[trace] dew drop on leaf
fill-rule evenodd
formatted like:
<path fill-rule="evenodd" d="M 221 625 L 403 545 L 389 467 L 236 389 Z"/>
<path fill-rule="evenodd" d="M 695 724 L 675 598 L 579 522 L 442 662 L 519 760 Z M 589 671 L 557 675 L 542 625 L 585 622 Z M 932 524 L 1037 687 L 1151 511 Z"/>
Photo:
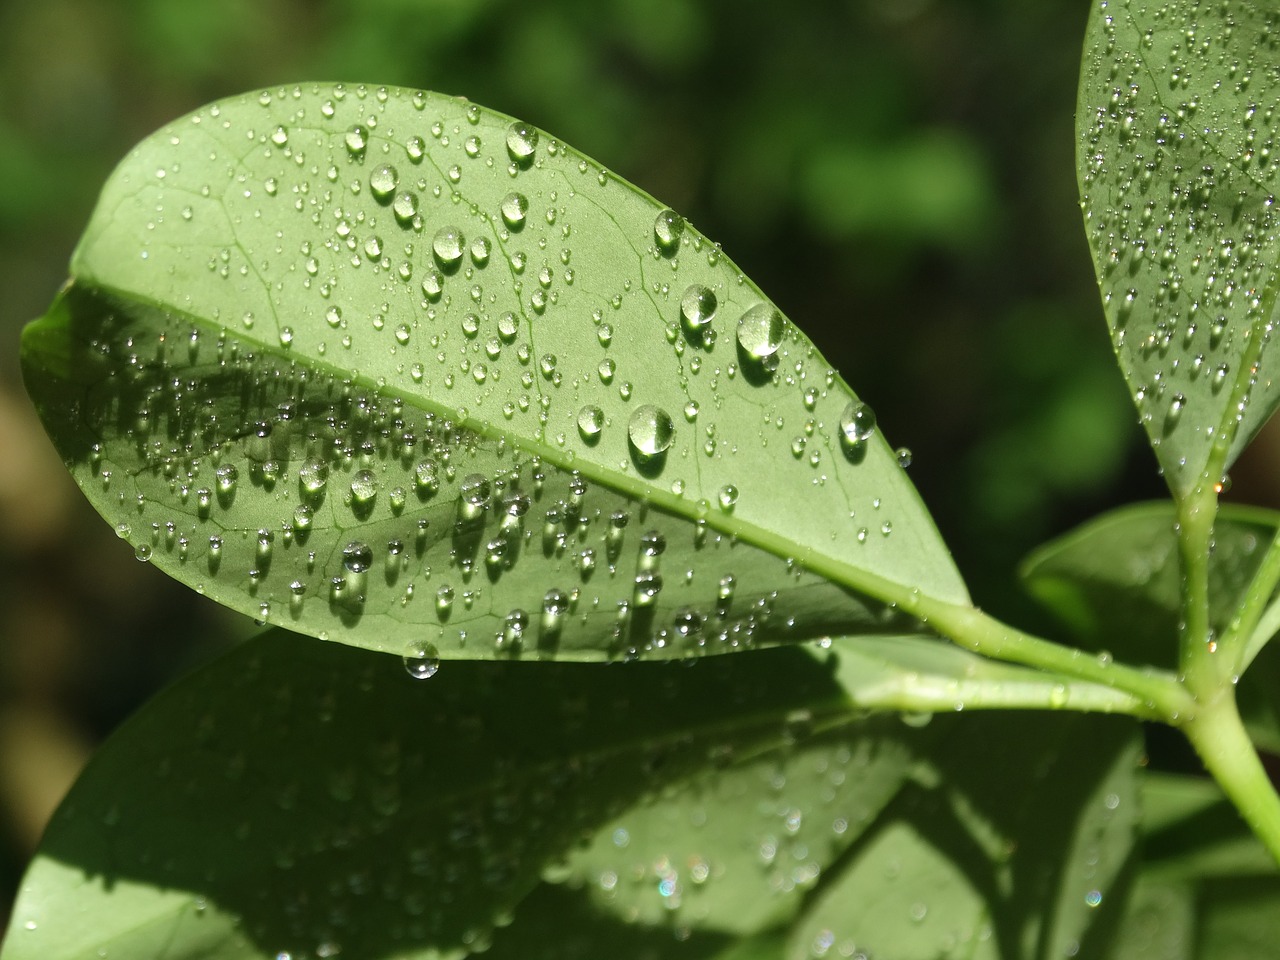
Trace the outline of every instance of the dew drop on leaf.
<path fill-rule="evenodd" d="M 629 419 L 628 426 L 628 438 L 635 452 L 641 457 L 646 459 L 655 457 L 666 452 L 671 446 L 674 435 L 674 424 L 669 414 L 661 408 L 649 403 L 636 408 Z"/>
<path fill-rule="evenodd" d="M 710 326 L 717 308 L 717 299 L 713 291 L 707 287 L 699 284 L 695 284 L 688 287 L 682 297 L 680 305 L 681 317 L 687 334 L 697 338 L 703 337 Z"/>
<path fill-rule="evenodd" d="M 873 435 L 876 424 L 875 414 L 868 405 L 852 400 L 846 407 L 840 419 L 840 434 L 842 443 L 852 447 L 866 442 Z"/>
<path fill-rule="evenodd" d="M 509 156 L 516 164 L 521 165 L 527 164 L 535 152 L 538 142 L 538 133 L 532 126 L 520 121 L 515 121 L 507 128 L 506 143 Z"/>
<path fill-rule="evenodd" d="M 440 665 L 440 659 L 438 649 L 432 642 L 425 640 L 414 640 L 407 643 L 403 657 L 403 662 L 407 673 L 414 679 L 428 679 L 432 677 L 438 672 Z"/>
<path fill-rule="evenodd" d="M 685 222 L 682 216 L 669 208 L 661 211 L 656 218 L 654 228 L 654 238 L 660 251 L 665 255 L 671 255 L 677 250 L 685 228 Z"/>
<path fill-rule="evenodd" d="M 399 178 L 395 167 L 389 164 L 381 164 L 374 169 L 369 178 L 370 190 L 377 201 L 384 202 L 390 198 L 399 184 Z"/>
<path fill-rule="evenodd" d="M 604 424 L 605 416 L 600 407 L 593 405 L 585 405 L 579 412 L 577 419 L 578 430 L 584 441 L 590 443 L 595 441 L 601 434 Z"/>
<path fill-rule="evenodd" d="M 737 337 L 739 345 L 748 358 L 758 361 L 764 361 L 772 357 L 781 346 L 785 330 L 786 321 L 778 310 L 770 304 L 761 302 L 746 310 L 739 320 L 737 327 Z"/>

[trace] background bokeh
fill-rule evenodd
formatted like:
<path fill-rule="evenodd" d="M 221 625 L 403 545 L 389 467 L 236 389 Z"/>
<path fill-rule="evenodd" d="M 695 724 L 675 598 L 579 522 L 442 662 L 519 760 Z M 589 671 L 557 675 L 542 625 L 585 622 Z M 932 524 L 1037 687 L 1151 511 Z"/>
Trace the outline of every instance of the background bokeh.
<path fill-rule="evenodd" d="M 141 563 L 80 498 L 46 440 L 23 394 L 17 356 L 19 327 L 49 304 L 104 178 L 132 144 L 165 122 L 221 96 L 302 79 L 398 84 L 460 94 L 546 128 L 674 207 L 712 238 L 801 326 L 877 412 L 891 443 L 913 449 L 912 474 L 982 606 L 1019 623 L 1048 629 L 1016 588 L 1016 562 L 1036 543 L 1109 506 L 1162 493 L 1109 349 L 1075 195 L 1073 110 L 1087 0 L 834 0 L 786 6 L 749 0 L 108 0 L 0 0 L 0 904 L 8 904 L 45 819 L 96 743 L 164 681 L 253 629 Z M 1236 498 L 1274 502 L 1272 431 L 1235 471 Z"/>

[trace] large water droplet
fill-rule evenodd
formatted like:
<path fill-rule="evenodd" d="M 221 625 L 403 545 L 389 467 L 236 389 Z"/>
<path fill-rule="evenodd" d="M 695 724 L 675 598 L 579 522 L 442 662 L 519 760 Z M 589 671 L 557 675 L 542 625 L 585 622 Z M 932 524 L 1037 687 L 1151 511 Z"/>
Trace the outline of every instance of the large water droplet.
<path fill-rule="evenodd" d="M 456 267 L 463 257 L 465 240 L 462 233 L 456 227 L 445 227 L 437 231 L 432 241 L 432 249 L 441 267 L 447 269 Z"/>
<path fill-rule="evenodd" d="M 528 199 L 522 194 L 517 192 L 512 192 L 505 197 L 501 204 L 501 215 L 507 226 L 513 230 L 518 230 L 523 226 L 529 207 Z"/>
<path fill-rule="evenodd" d="M 875 414 L 868 405 L 852 400 L 846 407 L 840 419 L 840 439 L 846 450 L 857 449 L 873 435 L 876 425 Z"/>
<path fill-rule="evenodd" d="M 709 329 L 717 308 L 717 299 L 711 288 L 698 284 L 693 284 L 687 288 L 681 300 L 680 306 L 681 316 L 686 332 L 692 339 L 701 340 Z"/>
<path fill-rule="evenodd" d="M 579 432 L 583 440 L 588 443 L 593 443 L 599 438 L 604 426 L 605 416 L 601 408 L 594 405 L 586 405 L 578 412 L 577 423 Z"/>
<path fill-rule="evenodd" d="M 345 143 L 348 153 L 355 158 L 362 158 L 367 147 L 368 131 L 364 126 L 355 125 L 345 134 Z"/>
<path fill-rule="evenodd" d="M 511 160 L 521 167 L 530 163 L 537 146 L 539 137 L 537 130 L 522 121 L 514 121 L 508 128 L 506 138 L 507 149 Z"/>
<path fill-rule="evenodd" d="M 439 651 L 432 642 L 425 640 L 414 640 L 407 643 L 403 657 L 403 663 L 408 674 L 415 679 L 428 679 L 438 672 L 440 664 Z"/>
<path fill-rule="evenodd" d="M 659 250 L 665 255 L 670 256 L 677 250 L 685 228 L 685 219 L 672 209 L 664 209 L 657 216 L 654 226 L 654 237 Z"/>
<path fill-rule="evenodd" d="M 757 361 L 764 361 L 772 357 L 781 346 L 786 326 L 786 321 L 780 312 L 770 304 L 761 302 L 748 309 L 739 320 L 737 327 L 737 338 L 740 346 L 747 357 Z"/>
<path fill-rule="evenodd" d="M 384 163 L 376 167 L 370 175 L 369 181 L 370 191 L 378 202 L 385 202 L 390 199 L 397 187 L 399 182 L 398 174 L 394 166 Z"/>
<path fill-rule="evenodd" d="M 643 458 L 652 458 L 664 453 L 670 448 L 674 437 L 674 424 L 669 414 L 661 408 L 650 404 L 639 406 L 632 414 L 628 423 L 628 438 L 636 453 Z"/>

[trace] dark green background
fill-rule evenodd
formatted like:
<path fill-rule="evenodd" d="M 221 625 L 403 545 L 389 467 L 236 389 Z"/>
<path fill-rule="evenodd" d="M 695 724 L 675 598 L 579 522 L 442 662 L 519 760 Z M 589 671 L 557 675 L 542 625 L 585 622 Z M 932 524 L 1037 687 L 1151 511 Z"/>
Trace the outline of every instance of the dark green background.
<path fill-rule="evenodd" d="M 912 473 L 981 605 L 1036 626 L 1014 586 L 1014 564 L 1031 546 L 1107 506 L 1160 494 L 1161 488 L 1110 354 L 1075 195 L 1073 109 L 1087 0 L 860 0 L 799 4 L 680 0 L 486 0 L 121 0 L 0 1 L 0 546 L 0 903 L 7 903 L 42 823 L 91 746 L 164 680 L 252 627 L 148 569 L 82 501 L 46 443 L 21 390 L 16 352 L 19 327 L 49 304 L 104 177 L 132 144 L 167 121 L 221 96 L 301 79 L 398 84 L 459 94 L 542 126 L 679 210 L 723 248 L 812 338 L 877 412 L 891 443 L 914 450 Z M 1276 503 L 1260 450 L 1247 455 L 1235 472 L 1237 498 Z"/>

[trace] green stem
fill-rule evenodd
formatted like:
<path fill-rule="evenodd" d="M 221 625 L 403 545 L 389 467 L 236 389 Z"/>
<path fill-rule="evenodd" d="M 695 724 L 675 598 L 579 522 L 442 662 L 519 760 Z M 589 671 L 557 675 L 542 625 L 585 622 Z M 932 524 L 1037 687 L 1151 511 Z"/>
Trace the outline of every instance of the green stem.
<path fill-rule="evenodd" d="M 959 646 L 989 658 L 1038 668 L 1125 692 L 1140 700 L 1149 710 L 1167 723 L 1176 724 L 1191 712 L 1194 702 L 1181 684 L 1172 676 L 1152 669 L 1140 669 L 1115 662 L 1104 656 L 1092 656 L 1077 649 L 1065 647 L 1015 629 L 970 606 L 951 604 L 925 597 L 916 597 L 910 608 L 911 612 Z"/>
<path fill-rule="evenodd" d="M 1232 663 L 1236 674 L 1243 673 L 1261 646 L 1255 636 L 1277 585 L 1280 581 L 1280 530 L 1273 538 L 1240 606 L 1220 641 L 1221 652 Z M 1264 642 L 1270 633 L 1263 637 Z"/>
<path fill-rule="evenodd" d="M 1218 645 L 1211 634 L 1208 571 L 1213 528 L 1217 510 L 1216 492 L 1202 484 L 1178 502 L 1178 540 L 1183 580 L 1181 620 L 1179 626 L 1179 661 L 1183 674 L 1191 683 L 1194 693 L 1198 695 L 1218 688 L 1226 671 L 1221 669 L 1222 658 L 1216 656 Z"/>
<path fill-rule="evenodd" d="M 1261 616 L 1256 626 L 1247 636 L 1239 660 L 1238 673 L 1243 674 L 1261 650 L 1280 629 L 1280 599 L 1270 604 Z"/>
<path fill-rule="evenodd" d="M 1182 725 L 1182 729 L 1197 751 L 1205 766 L 1273 857 L 1280 863 L 1280 800 L 1255 751 L 1238 712 L 1232 687 L 1223 687 L 1216 701 L 1199 704 L 1194 716 Z"/>

